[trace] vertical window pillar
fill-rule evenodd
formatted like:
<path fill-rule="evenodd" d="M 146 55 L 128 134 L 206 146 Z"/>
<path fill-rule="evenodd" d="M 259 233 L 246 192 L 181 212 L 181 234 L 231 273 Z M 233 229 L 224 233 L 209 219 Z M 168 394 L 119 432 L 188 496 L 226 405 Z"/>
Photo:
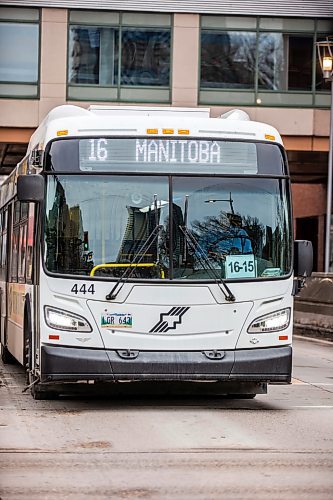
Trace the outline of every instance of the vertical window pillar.
<path fill-rule="evenodd" d="M 41 36 L 42 34 L 41 59 L 40 92 L 41 101 L 39 111 L 39 121 L 41 121 L 50 110 L 56 106 L 65 104 L 66 100 L 66 76 L 67 34 L 67 9 L 62 9 L 44 8 L 42 11 Z"/>
<path fill-rule="evenodd" d="M 195 14 L 174 14 L 173 38 L 172 77 L 172 105 L 177 106 L 197 106 L 198 98 L 199 68 L 199 26 L 200 16 Z"/>

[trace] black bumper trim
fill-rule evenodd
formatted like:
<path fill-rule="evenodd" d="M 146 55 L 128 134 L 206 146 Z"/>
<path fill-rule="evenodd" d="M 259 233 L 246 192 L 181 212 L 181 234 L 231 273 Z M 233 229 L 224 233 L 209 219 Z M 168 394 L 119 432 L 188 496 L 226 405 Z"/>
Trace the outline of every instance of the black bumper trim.
<path fill-rule="evenodd" d="M 208 359 L 204 352 L 198 351 L 185 352 L 161 351 L 140 351 L 135 358 L 124 359 L 116 350 L 110 350 L 53 346 L 44 344 L 41 348 L 41 381 L 73 381 L 84 380 L 107 381 L 130 380 L 213 380 L 230 381 L 234 380 L 279 383 L 289 383 L 291 379 L 292 350 L 291 346 L 273 348 L 224 351 L 222 359 Z"/>
<path fill-rule="evenodd" d="M 230 375 L 230 379 L 251 380 L 265 379 L 265 380 L 273 382 L 291 382 L 292 363 L 292 349 L 290 345 L 286 347 L 271 348 L 248 350 L 235 350 L 235 362 Z"/>
<path fill-rule="evenodd" d="M 114 380 L 112 371 L 109 359 L 105 350 L 52 346 L 41 346 L 41 381 L 71 381 L 91 379 L 92 380 Z"/>

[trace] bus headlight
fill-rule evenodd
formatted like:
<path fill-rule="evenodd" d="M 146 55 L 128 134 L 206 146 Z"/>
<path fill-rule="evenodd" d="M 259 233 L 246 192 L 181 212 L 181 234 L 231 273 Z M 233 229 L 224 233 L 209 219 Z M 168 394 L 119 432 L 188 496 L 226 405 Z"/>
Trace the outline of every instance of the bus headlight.
<path fill-rule="evenodd" d="M 290 322 L 291 311 L 289 307 L 281 310 L 262 316 L 254 320 L 249 327 L 247 331 L 249 333 L 258 333 L 275 332 L 280 331 L 285 329 L 289 326 Z"/>
<path fill-rule="evenodd" d="M 48 306 L 45 306 L 44 311 L 46 324 L 51 328 L 59 330 L 71 331 L 76 332 L 90 332 L 93 330 L 87 320 L 80 316 L 66 311 Z"/>

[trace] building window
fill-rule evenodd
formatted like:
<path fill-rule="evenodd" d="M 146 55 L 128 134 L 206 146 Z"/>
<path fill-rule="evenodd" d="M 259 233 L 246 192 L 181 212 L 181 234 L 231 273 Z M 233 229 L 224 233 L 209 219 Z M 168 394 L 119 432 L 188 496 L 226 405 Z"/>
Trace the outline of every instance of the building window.
<path fill-rule="evenodd" d="M 319 92 L 323 91 L 330 92 L 331 88 L 331 84 L 330 80 L 325 80 L 323 77 L 323 72 L 320 66 L 319 58 L 317 56 L 316 61 L 316 91 Z M 320 34 L 317 37 L 317 41 L 321 42 L 326 41 L 327 37 L 327 36 Z"/>
<path fill-rule="evenodd" d="M 69 83 L 78 84 L 103 85 L 115 85 L 117 73 L 115 69 L 118 56 L 118 30 L 110 28 L 96 27 L 88 27 L 73 26 L 70 30 L 69 61 Z"/>
<path fill-rule="evenodd" d="M 249 88 L 254 89 L 255 59 L 256 47 L 256 37 L 255 33 L 238 32 L 231 31 L 222 33 L 214 32 L 203 33 L 201 39 L 201 86 L 220 88 Z"/>
<path fill-rule="evenodd" d="M 4 97 L 29 98 L 36 98 L 38 94 L 39 66 L 39 9 L 28 9 L 10 8 L 0 7 L 0 47 L 4 47 L 7 49 L 0 51 L 0 96 Z"/>
<path fill-rule="evenodd" d="M 210 16 L 201 16 L 201 55 L 200 104 L 233 105 L 302 106 L 329 106 L 329 88 L 321 78 L 321 73 L 316 61 L 315 42 L 326 37 L 327 33 L 333 33 L 333 21 L 303 19 L 257 18 Z"/>
<path fill-rule="evenodd" d="M 140 85 L 169 86 L 170 64 L 170 31 L 134 30 L 126 30 L 122 33 L 121 68 L 121 85 Z"/>
<path fill-rule="evenodd" d="M 70 11 L 68 70 L 68 99 L 91 100 L 126 101 L 130 100 L 138 102 L 143 101 L 170 102 L 170 78 L 171 16 L 164 14 L 130 14 L 132 13 Z"/>
<path fill-rule="evenodd" d="M 310 36 L 294 36 L 281 33 L 264 33 L 259 35 L 258 52 L 258 85 L 259 89 L 286 91 L 290 90 L 311 91 L 312 83 L 312 58 L 314 39 Z"/>

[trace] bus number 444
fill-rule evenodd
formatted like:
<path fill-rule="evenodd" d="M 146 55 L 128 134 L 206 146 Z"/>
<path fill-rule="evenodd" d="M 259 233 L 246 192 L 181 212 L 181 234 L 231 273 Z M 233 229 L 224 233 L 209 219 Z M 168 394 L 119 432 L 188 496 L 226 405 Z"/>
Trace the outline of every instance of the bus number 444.
<path fill-rule="evenodd" d="M 89 293 L 94 294 L 95 292 L 94 284 L 92 284 L 88 286 L 86 284 L 82 284 L 80 288 L 78 288 L 79 286 L 78 284 L 74 284 L 71 290 L 71 292 L 76 294 L 80 293 L 84 294 Z"/>

